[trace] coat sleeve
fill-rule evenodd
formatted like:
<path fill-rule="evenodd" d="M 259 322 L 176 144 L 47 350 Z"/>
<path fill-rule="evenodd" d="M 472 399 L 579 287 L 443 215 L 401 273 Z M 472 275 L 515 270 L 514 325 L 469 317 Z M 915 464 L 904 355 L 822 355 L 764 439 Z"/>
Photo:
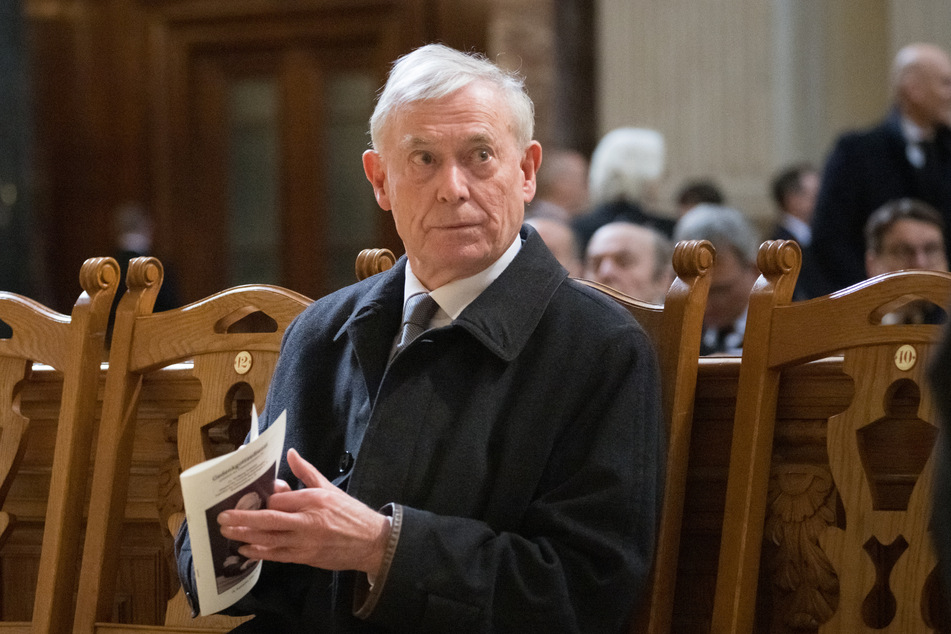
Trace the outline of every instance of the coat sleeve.
<path fill-rule="evenodd" d="M 645 586 L 653 555 L 664 464 L 664 448 L 656 358 L 642 330 L 630 324 L 607 338 L 602 368 L 586 370 L 598 376 L 598 388 L 584 395 L 585 406 L 578 419 L 570 422 L 552 450 L 543 479 L 516 530 L 497 532 L 480 520 L 443 516 L 415 508 L 402 507 L 400 537 L 386 581 L 368 620 L 406 631 L 501 632 L 534 631 L 569 632 L 614 632 L 624 627 L 633 603 Z"/>

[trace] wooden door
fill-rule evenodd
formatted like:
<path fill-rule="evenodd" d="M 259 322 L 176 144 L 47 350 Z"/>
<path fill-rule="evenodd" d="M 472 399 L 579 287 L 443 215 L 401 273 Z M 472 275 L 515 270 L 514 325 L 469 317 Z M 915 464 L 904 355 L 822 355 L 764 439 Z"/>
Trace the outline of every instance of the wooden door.
<path fill-rule="evenodd" d="M 304 9 L 301 3 L 236 3 L 166 5 L 152 10 L 148 16 L 151 104 L 155 115 L 152 140 L 153 207 L 156 218 L 156 254 L 169 263 L 185 301 L 193 301 L 228 286 L 250 282 L 276 283 L 315 298 L 353 281 L 353 261 L 361 247 L 384 246 L 402 252 L 389 214 L 378 209 L 362 171 L 361 154 L 368 144 L 367 124 L 377 91 L 393 58 L 410 49 L 418 19 L 412 3 L 308 3 Z"/>

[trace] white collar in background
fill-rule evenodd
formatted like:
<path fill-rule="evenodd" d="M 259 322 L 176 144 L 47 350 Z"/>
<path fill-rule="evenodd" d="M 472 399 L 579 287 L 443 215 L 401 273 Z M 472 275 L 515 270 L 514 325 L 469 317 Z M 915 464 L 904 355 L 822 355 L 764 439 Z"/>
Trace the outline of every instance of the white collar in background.
<path fill-rule="evenodd" d="M 902 134 L 906 142 L 906 155 L 910 163 L 916 168 L 923 168 L 925 161 L 925 156 L 923 150 L 918 144 L 925 140 L 925 135 L 922 129 L 912 121 L 903 116 L 900 119 Z"/>
<path fill-rule="evenodd" d="M 811 241 L 811 227 L 801 219 L 788 213 L 783 212 L 780 219 L 781 226 L 788 230 L 802 247 L 806 247 L 810 245 Z"/>

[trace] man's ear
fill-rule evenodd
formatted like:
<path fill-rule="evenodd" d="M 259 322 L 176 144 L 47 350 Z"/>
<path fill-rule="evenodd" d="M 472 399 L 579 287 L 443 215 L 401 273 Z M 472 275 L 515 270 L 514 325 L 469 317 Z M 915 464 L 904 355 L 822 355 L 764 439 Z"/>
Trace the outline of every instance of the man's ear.
<path fill-rule="evenodd" d="M 373 150 L 366 150 L 362 156 L 364 169 L 366 175 L 373 188 L 375 197 L 378 204 L 383 210 L 390 211 L 392 208 L 387 191 L 387 183 L 386 174 L 382 159 L 377 151 Z"/>
<path fill-rule="evenodd" d="M 536 141 L 532 141 L 525 151 L 522 158 L 520 166 L 523 173 L 523 198 L 526 203 L 530 202 L 534 197 L 536 190 L 536 175 L 542 161 L 542 146 Z"/>

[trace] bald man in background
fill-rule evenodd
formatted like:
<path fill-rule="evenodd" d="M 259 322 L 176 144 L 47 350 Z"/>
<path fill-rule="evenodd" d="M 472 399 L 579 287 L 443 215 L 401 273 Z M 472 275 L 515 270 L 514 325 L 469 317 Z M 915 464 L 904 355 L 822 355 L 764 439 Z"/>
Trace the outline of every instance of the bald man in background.
<path fill-rule="evenodd" d="M 602 283 L 635 298 L 652 303 L 663 304 L 668 289 L 673 281 L 674 271 L 672 264 L 673 244 L 667 237 L 654 228 L 624 221 L 615 221 L 602 226 L 593 235 L 586 248 L 584 277 Z"/>
<path fill-rule="evenodd" d="M 813 240 L 811 251 L 821 279 L 812 293 L 819 296 L 865 279 L 863 227 L 872 212 L 890 200 L 902 198 L 915 198 L 927 202 L 940 212 L 947 226 L 951 226 L 951 73 L 951 60 L 946 52 L 933 44 L 917 43 L 903 47 L 896 55 L 891 74 L 893 107 L 884 121 L 872 128 L 847 133 L 837 141 L 826 163 L 812 225 Z"/>
<path fill-rule="evenodd" d="M 568 272 L 571 277 L 581 277 L 583 270 L 582 256 L 577 238 L 570 224 L 561 218 L 542 216 L 526 218 L 525 223 L 534 227 L 548 248 L 558 261 Z"/>

